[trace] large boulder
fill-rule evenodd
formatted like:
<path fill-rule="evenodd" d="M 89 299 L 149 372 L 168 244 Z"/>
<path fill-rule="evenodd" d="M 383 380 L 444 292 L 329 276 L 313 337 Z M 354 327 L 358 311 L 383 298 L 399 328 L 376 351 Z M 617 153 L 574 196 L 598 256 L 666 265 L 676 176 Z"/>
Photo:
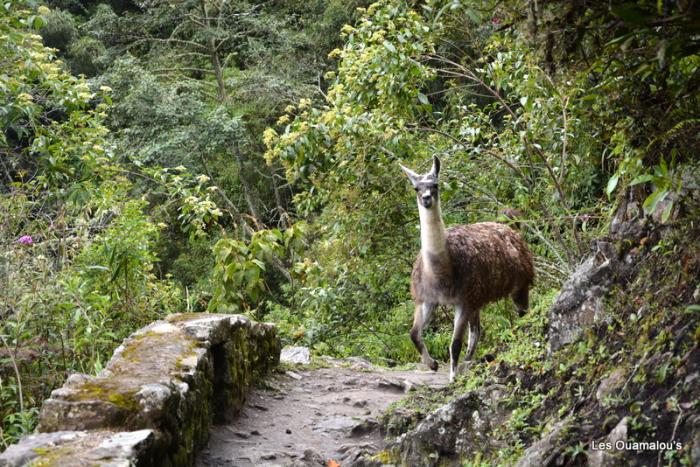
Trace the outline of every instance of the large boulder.
<path fill-rule="evenodd" d="M 604 299 L 620 266 L 620 262 L 615 247 L 611 242 L 600 241 L 596 243 L 594 253 L 585 260 L 575 271 L 563 286 L 549 311 L 548 351 L 552 353 L 564 345 L 572 342 L 578 338 L 584 329 L 590 327 L 604 315 Z"/>
<path fill-rule="evenodd" d="M 62 431 L 50 433 L 41 433 L 25 437 L 20 444 L 10 446 L 0 457 L 0 467 L 35 465 L 61 465 L 77 467 L 82 466 L 118 466 L 145 465 L 157 465 L 156 461 L 149 454 L 155 442 L 155 434 L 153 430 L 140 430 L 132 432 L 123 432 L 97 431 L 93 432 L 79 431 Z"/>
<path fill-rule="evenodd" d="M 436 466 L 457 463 L 475 451 L 485 451 L 489 449 L 490 415 L 486 406 L 479 395 L 473 391 L 457 398 L 429 415 L 412 430 L 400 436 L 396 440 L 388 449 L 392 456 L 400 459 L 402 465 Z"/>
<path fill-rule="evenodd" d="M 560 436 L 568 430 L 572 423 L 572 418 L 566 418 L 558 422 L 537 441 L 526 449 L 516 465 L 516 467 L 544 467 L 549 465 L 553 465 L 553 461 L 561 451 L 559 441 Z"/>
<path fill-rule="evenodd" d="M 23 465 L 14 453 L 32 450 L 56 461 L 57 465 L 73 465 L 63 459 L 74 451 L 98 449 L 97 459 L 105 443 L 115 445 L 115 440 L 132 441 L 136 438 L 128 433 L 149 433 L 147 440 L 123 449 L 125 459 L 135 458 L 138 465 L 151 465 L 149 459 L 156 459 L 154 465 L 191 465 L 197 450 L 207 441 L 210 423 L 234 418 L 242 406 L 251 383 L 279 362 L 280 342 L 273 325 L 252 322 L 246 317 L 234 315 L 180 314 L 154 323 L 136 332 L 118 348 L 104 370 L 95 376 L 73 374 L 61 388 L 54 390 L 41 409 L 37 431 L 49 435 L 24 438 L 18 446 L 0 455 L 0 465 Z M 130 465 L 97 462 L 89 465 Z M 62 433 L 57 439 L 53 434 Z"/>

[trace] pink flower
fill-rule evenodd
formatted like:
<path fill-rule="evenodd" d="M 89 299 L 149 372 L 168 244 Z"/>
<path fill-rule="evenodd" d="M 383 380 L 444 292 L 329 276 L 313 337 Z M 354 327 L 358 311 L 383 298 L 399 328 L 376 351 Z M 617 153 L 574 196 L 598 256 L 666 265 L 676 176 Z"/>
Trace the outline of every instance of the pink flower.
<path fill-rule="evenodd" d="M 33 239 L 31 236 L 27 235 L 22 235 L 18 240 L 18 242 L 24 245 L 32 245 L 33 243 Z"/>
<path fill-rule="evenodd" d="M 491 19 L 491 23 L 494 25 L 499 25 L 501 22 L 500 18 L 494 17 Z"/>

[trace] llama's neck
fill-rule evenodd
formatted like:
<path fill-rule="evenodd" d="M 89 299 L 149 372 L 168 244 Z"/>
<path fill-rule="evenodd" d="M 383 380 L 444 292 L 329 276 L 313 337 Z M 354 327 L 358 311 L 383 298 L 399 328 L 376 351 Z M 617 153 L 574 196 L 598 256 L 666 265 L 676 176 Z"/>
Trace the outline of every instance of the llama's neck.
<path fill-rule="evenodd" d="M 425 208 L 418 203 L 420 221 L 421 243 L 421 250 L 422 254 L 440 258 L 446 257 L 447 253 L 446 236 L 446 232 L 441 213 L 439 201 L 436 201 L 436 204 L 430 209 Z"/>

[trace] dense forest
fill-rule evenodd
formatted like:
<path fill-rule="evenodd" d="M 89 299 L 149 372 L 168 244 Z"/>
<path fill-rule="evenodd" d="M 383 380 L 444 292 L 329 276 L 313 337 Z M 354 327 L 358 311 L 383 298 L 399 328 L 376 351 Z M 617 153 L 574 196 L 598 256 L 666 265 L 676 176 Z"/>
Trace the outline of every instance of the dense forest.
<path fill-rule="evenodd" d="M 625 1 L 365 0 L 107 0 L 12 0 L 0 7 L 0 450 L 33 430 L 40 403 L 73 372 L 98 373 L 123 338 L 147 323 L 174 312 L 240 313 L 277 324 L 284 342 L 309 346 L 317 355 L 360 356 L 390 367 L 419 361 L 408 334 L 413 312 L 408 280 L 421 241 L 415 197 L 398 163 L 426 172 L 434 154 L 442 159 L 440 194 L 446 225 L 498 220 L 520 230 L 535 256 L 536 280 L 529 313 L 519 318 L 510 302 L 490 305 L 482 315 L 484 334 L 474 365 L 442 394 L 416 394 L 415 405 L 430 405 L 483 384 L 504 365 L 537 375 L 543 384 L 514 383 L 510 416 L 496 437 L 504 443 L 475 462 L 511 464 L 556 415 L 571 411 L 612 367 L 635 368 L 627 380 L 644 399 L 605 400 L 605 411 L 634 414 L 639 437 L 653 426 L 685 426 L 678 413 L 698 413 L 697 392 L 691 406 L 678 406 L 685 393 L 681 369 L 700 342 L 698 188 L 700 129 L 700 7 L 694 0 Z M 591 252 L 593 241 L 611 235 L 621 207 L 652 226 L 636 239 L 616 238 L 618 250 L 643 255 L 632 279 L 615 284 L 604 302 L 611 315 L 553 360 L 547 356 L 548 311 L 563 284 Z M 424 336 L 432 356 L 447 362 L 453 317 L 441 310 Z M 571 430 L 566 456 L 574 462 L 591 432 Z M 598 405 L 579 419 L 603 426 Z M 690 464 L 689 451 L 663 461 Z M 654 424 L 650 410 L 666 411 Z"/>

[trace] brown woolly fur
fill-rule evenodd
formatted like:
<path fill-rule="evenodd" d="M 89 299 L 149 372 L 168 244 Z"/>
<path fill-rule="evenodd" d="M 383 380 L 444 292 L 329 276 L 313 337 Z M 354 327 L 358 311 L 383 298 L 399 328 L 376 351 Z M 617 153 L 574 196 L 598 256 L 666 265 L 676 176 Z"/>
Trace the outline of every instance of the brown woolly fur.
<path fill-rule="evenodd" d="M 490 222 L 456 226 L 447 229 L 447 260 L 427 254 L 419 254 L 413 267 L 411 292 L 416 303 L 462 304 L 474 312 L 489 303 L 508 296 L 515 297 L 518 292 L 525 290 L 525 296 L 534 279 L 533 256 L 519 233 L 502 224 Z M 430 274 L 424 274 L 424 261 L 429 261 Z M 526 308 L 527 304 L 516 303 L 519 308 Z"/>

